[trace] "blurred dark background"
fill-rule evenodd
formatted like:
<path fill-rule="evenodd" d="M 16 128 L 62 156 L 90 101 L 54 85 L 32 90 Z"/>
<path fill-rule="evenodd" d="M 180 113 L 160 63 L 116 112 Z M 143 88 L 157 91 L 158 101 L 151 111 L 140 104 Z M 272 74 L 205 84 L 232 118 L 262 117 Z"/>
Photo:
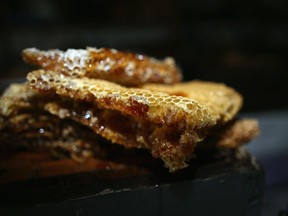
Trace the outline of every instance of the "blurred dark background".
<path fill-rule="evenodd" d="M 1 66 L 0 79 L 24 77 L 31 68 L 23 63 L 21 57 L 21 50 L 28 47 L 36 47 L 42 49 L 57 48 L 61 49 L 74 48 L 83 48 L 87 46 L 104 47 L 111 47 L 128 51 L 138 52 L 160 58 L 167 56 L 173 56 L 183 71 L 185 80 L 200 79 L 224 82 L 240 91 L 244 96 L 245 100 L 244 111 L 254 111 L 288 107 L 288 101 L 286 97 L 286 77 L 288 66 L 287 62 L 288 32 L 288 1 L 278 0 L 271 1 L 267 0 L 236 1 L 222 0 L 175 0 L 169 1 L 165 0 L 113 1 L 78 0 L 74 1 L 59 0 L 55 1 L 41 0 L 28 0 L 24 1 L 16 0 L 0 2 L 1 29 L 0 38 L 0 62 Z"/>
<path fill-rule="evenodd" d="M 183 71 L 185 80 L 198 79 L 223 82 L 237 89 L 244 97 L 243 116 L 258 118 L 261 129 L 261 136 L 248 145 L 248 149 L 254 154 L 263 166 L 266 172 L 266 184 L 267 188 L 263 208 L 263 215 L 276 215 L 277 211 L 288 209 L 288 143 L 286 135 L 288 131 L 288 102 L 286 94 L 288 83 L 287 73 L 288 69 L 288 1 L 278 0 L 252 0 L 248 1 L 214 0 L 140 0 L 136 1 L 112 0 L 101 1 L 83 0 L 70 1 L 62 0 L 53 1 L 43 0 L 9 0 L 0 2 L 0 16 L 1 20 L 0 41 L 0 84 L 4 85 L 15 80 L 22 80 L 32 67 L 25 65 L 21 58 L 21 51 L 28 47 L 36 47 L 40 49 L 52 49 L 83 48 L 87 46 L 116 48 L 127 51 L 138 52 L 159 58 L 173 56 Z"/>

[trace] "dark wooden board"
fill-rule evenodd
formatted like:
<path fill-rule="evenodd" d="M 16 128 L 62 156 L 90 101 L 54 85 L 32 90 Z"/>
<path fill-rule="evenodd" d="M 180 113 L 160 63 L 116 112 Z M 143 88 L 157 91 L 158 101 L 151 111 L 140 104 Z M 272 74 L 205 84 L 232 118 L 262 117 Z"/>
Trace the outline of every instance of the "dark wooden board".
<path fill-rule="evenodd" d="M 48 154 L 28 152 L 22 152 L 2 155 L 0 161 L 0 215 L 116 215 L 136 215 L 188 215 L 260 215 L 261 203 L 264 187 L 263 181 L 264 177 L 263 170 L 246 151 L 221 150 L 199 152 L 197 158 L 191 161 L 190 167 L 182 171 L 172 174 L 162 167 L 162 163 L 142 154 L 128 157 L 122 160 L 111 160 L 89 159 L 86 163 L 80 164 L 69 159 L 54 160 Z"/>

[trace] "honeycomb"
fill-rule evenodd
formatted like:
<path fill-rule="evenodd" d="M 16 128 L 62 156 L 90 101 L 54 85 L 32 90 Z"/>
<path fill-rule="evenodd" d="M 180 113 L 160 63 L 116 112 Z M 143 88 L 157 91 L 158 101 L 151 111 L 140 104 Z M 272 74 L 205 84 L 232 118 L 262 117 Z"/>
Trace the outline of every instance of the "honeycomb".
<path fill-rule="evenodd" d="M 70 118 L 92 128 L 97 133 L 115 143 L 121 144 L 129 148 L 134 147 L 150 149 L 154 157 L 160 157 L 164 162 L 166 167 L 173 171 L 183 168 L 187 166 L 187 161 L 192 157 L 196 143 L 202 141 L 211 128 L 216 125 L 222 117 L 220 113 L 214 112 L 222 108 L 209 107 L 207 102 L 181 96 L 173 95 L 157 91 L 153 91 L 146 89 L 124 87 L 109 81 L 85 78 L 66 77 L 54 71 L 37 70 L 29 73 L 27 77 L 29 85 L 42 94 L 56 95 L 56 98 L 45 104 L 44 109 L 61 118 Z"/>
<path fill-rule="evenodd" d="M 211 82 L 195 81 L 186 82 L 178 83 L 173 85 L 157 84 L 146 84 L 142 86 L 142 88 L 157 91 L 163 92 L 167 93 L 171 95 L 180 95 L 184 97 L 190 98 L 204 105 L 219 115 L 218 123 L 224 123 L 234 118 L 242 106 L 243 100 L 242 96 L 232 88 L 228 87 L 224 84 Z"/>
<path fill-rule="evenodd" d="M 98 49 L 89 47 L 86 49 L 69 49 L 66 51 L 55 50 L 41 51 L 35 48 L 30 48 L 23 50 L 22 55 L 25 62 L 30 64 L 39 66 L 44 69 L 56 71 L 65 75 L 77 77 L 86 77 L 103 79 L 129 86 L 135 86 L 147 83 L 165 83 L 169 84 L 178 82 L 182 79 L 182 75 L 173 58 L 169 57 L 163 60 L 159 60 L 144 55 L 124 52 L 113 49 L 102 48 Z"/>
<path fill-rule="evenodd" d="M 25 84 L 12 84 L 4 93 L 0 100 L 0 116 L 2 116 L 0 124 L 0 149 L 2 150 L 29 149 L 39 151 L 50 151 L 54 157 L 61 157 L 69 155 L 70 157 L 79 162 L 83 162 L 88 157 L 93 156 L 102 156 L 106 154 L 106 149 L 102 148 L 98 141 L 99 139 L 92 130 L 87 129 L 83 129 L 83 126 L 75 122 L 66 120 L 64 121 L 59 118 L 44 111 L 35 106 L 33 100 L 39 101 L 38 94 L 34 92 Z"/>
<path fill-rule="evenodd" d="M 215 125 L 218 115 L 203 104 L 203 105 L 197 101 L 192 99 L 180 96 L 172 96 L 165 93 L 136 88 L 127 88 L 108 81 L 85 78 L 80 79 L 71 77 L 66 77 L 58 74 L 53 71 L 38 70 L 28 74 L 27 78 L 30 86 L 39 91 L 54 92 L 59 95 L 68 97 L 74 100 L 90 102 L 101 108 L 116 110 L 126 115 L 127 115 L 160 124 L 172 125 L 181 128 L 188 127 L 192 129 L 196 128 L 197 129 L 210 126 Z"/>
<path fill-rule="evenodd" d="M 64 152 L 74 159 L 79 161 L 97 153 L 99 157 L 104 151 L 97 141 L 100 136 L 112 142 L 128 148 L 147 148 L 154 157 L 162 159 L 166 168 L 173 172 L 188 166 L 188 162 L 194 155 L 196 146 L 203 148 L 211 147 L 234 148 L 254 138 L 259 132 L 257 121 L 249 119 L 240 120 L 235 118 L 243 102 L 242 96 L 233 89 L 223 84 L 210 82 L 194 81 L 179 84 L 182 78 L 181 72 L 172 58 L 160 60 L 143 55 L 104 48 L 97 49 L 89 47 L 85 49 L 52 50 L 42 51 L 35 48 L 30 48 L 23 50 L 22 55 L 25 62 L 42 68 L 31 72 L 27 75 L 27 83 L 11 85 L 4 93 L 0 100 L 0 143 L 9 143 L 12 147 L 20 142 L 25 147 L 35 149 L 40 148 L 49 149 L 54 153 Z"/>
<path fill-rule="evenodd" d="M 254 119 L 243 119 L 236 121 L 232 121 L 230 122 L 218 131 L 214 131 L 212 135 L 213 136 L 217 139 L 217 146 L 223 148 L 235 148 L 239 146 L 247 143 L 259 135 L 260 131 L 259 130 L 258 121 Z"/>
<path fill-rule="evenodd" d="M 31 106 L 29 99 L 30 98 L 37 94 L 38 93 L 32 92 L 34 91 L 29 91 L 30 88 L 25 84 L 11 84 L 5 91 L 0 98 L 0 114 L 7 117 L 13 113 L 13 112 L 17 112 L 18 109 L 22 109 Z"/>
<path fill-rule="evenodd" d="M 132 117 L 111 109 L 103 109 L 92 103 L 82 102 L 80 98 L 76 100 L 62 96 L 51 94 L 51 87 L 47 88 L 47 83 L 42 80 L 34 81 L 32 77 L 31 83 L 42 82 L 44 91 L 36 92 L 31 89 L 25 84 L 13 84 L 6 90 L 0 100 L 0 116 L 4 117 L 0 124 L 1 143 L 9 143 L 9 147 L 20 145 L 30 149 L 46 149 L 51 151 L 54 155 L 58 156 L 66 152 L 75 160 L 82 161 L 87 157 L 93 155 L 99 157 L 107 152 L 97 143 L 97 136 L 87 128 L 78 126 L 74 121 L 78 122 L 89 127 L 99 134 L 114 142 L 122 144 L 127 147 L 149 148 L 154 157 L 160 157 L 172 171 L 185 167 L 187 162 L 193 155 L 195 144 L 199 142 L 198 146 L 206 149 L 211 141 L 213 146 L 217 146 L 223 148 L 234 148 L 254 138 L 259 132 L 257 121 L 249 119 L 239 120 L 234 120 L 220 127 L 207 127 L 200 129 L 183 128 L 183 126 L 176 127 L 158 123 L 149 122 L 134 116 Z M 105 87 L 101 88 L 100 92 L 110 86 L 122 89 L 119 85 L 99 80 L 98 84 Z M 204 136 L 203 132 L 209 132 L 206 139 L 202 141 Z M 178 102 L 182 99 L 180 97 L 173 102 Z M 44 110 L 47 111 L 54 115 L 47 114 Z M 11 136 L 11 134 L 19 134 L 16 136 Z M 54 77 L 54 81 L 59 82 Z M 88 85 L 89 81 L 84 85 Z M 94 99 L 90 98 L 89 101 Z"/>

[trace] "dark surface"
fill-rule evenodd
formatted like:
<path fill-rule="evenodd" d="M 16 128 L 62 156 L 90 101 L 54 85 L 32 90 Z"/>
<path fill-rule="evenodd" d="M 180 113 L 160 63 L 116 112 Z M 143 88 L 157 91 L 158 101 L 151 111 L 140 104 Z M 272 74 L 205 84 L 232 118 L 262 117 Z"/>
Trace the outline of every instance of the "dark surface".
<path fill-rule="evenodd" d="M 89 171 L 74 173 L 72 165 L 70 174 L 63 175 L 59 174 L 44 178 L 42 174 L 50 170 L 44 169 L 38 171 L 43 177 L 35 175 L 29 178 L 20 181 L 15 179 L 0 184 L 0 197 L 2 215 L 93 215 L 97 214 L 104 215 L 120 214 L 131 215 L 187 215 L 187 212 L 193 212 L 193 215 L 242 215 L 260 215 L 264 186 L 264 176 L 263 171 L 250 155 L 243 151 L 213 151 L 211 152 L 198 152 L 198 158 L 192 161 L 189 168 L 177 173 L 171 174 L 159 164 L 155 163 L 152 167 L 146 167 L 146 173 L 142 172 L 126 174 L 131 168 L 103 170 L 95 169 Z M 0 180 L 13 170 L 6 168 L 6 174 L 2 173 Z M 30 164 L 23 161 L 23 169 Z M 58 161 L 49 161 L 51 167 Z M 31 166 L 38 161 L 31 161 Z M 39 163 L 48 163 L 43 160 Z M 5 169 L 2 164 L 1 170 Z M 12 164 L 14 159 L 10 159 Z M 6 161 L 6 166 L 10 163 Z"/>

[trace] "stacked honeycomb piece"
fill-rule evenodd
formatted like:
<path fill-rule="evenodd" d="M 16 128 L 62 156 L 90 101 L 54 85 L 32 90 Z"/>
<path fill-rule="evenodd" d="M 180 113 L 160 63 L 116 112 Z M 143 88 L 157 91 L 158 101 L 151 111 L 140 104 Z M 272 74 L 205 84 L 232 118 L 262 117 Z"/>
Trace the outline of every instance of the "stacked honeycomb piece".
<path fill-rule="evenodd" d="M 242 105 L 242 96 L 233 89 L 223 84 L 199 81 L 181 82 L 182 74 L 172 58 L 167 58 L 161 61 L 144 55 L 123 52 L 113 49 L 102 49 L 89 48 L 81 50 L 70 49 L 66 51 L 54 50 L 42 51 L 32 48 L 23 50 L 23 58 L 25 62 L 41 68 L 27 74 L 27 83 L 10 85 L 0 100 L 0 133 L 8 135 L 20 130 L 24 138 L 26 147 L 45 147 L 50 150 L 61 149 L 77 160 L 83 160 L 87 157 L 101 155 L 104 151 L 98 141 L 100 137 L 128 148 L 141 148 L 148 149 L 153 157 L 162 159 L 164 165 L 172 172 L 185 168 L 193 157 L 197 146 L 205 146 L 209 141 L 213 147 L 224 148 L 236 148 L 254 138 L 259 132 L 257 121 L 250 119 L 237 119 L 237 115 Z M 59 127 L 51 128 L 47 127 L 53 119 Z M 43 118 L 41 125 L 36 119 Z M 19 122 L 23 126 L 19 129 Z"/>

